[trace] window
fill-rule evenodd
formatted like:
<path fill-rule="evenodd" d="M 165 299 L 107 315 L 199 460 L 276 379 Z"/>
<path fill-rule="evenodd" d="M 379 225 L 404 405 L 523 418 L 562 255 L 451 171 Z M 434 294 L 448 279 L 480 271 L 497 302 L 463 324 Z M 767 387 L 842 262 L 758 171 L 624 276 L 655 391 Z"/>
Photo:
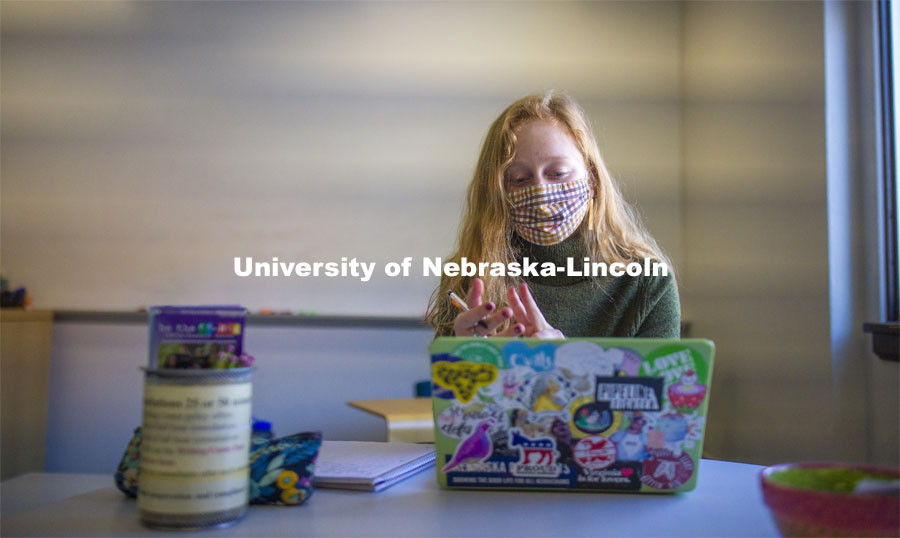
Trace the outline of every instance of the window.
<path fill-rule="evenodd" d="M 898 273 L 900 269 L 900 252 L 898 252 L 898 234 L 900 230 L 898 215 L 900 208 L 900 195 L 897 188 L 896 162 L 900 162 L 898 157 L 897 128 L 900 124 L 900 107 L 893 105 L 900 102 L 900 84 L 894 84 L 895 73 L 900 73 L 900 39 L 895 38 L 891 28 L 900 28 L 900 5 L 893 2 L 880 2 L 881 11 L 890 11 L 879 17 L 884 21 L 880 26 L 882 49 L 882 94 L 884 125 L 882 130 L 890 135 L 884 137 L 883 150 L 887 157 L 884 161 L 883 185 L 884 237 L 885 259 L 886 321 L 896 322 L 900 321 L 898 314 Z"/>
<path fill-rule="evenodd" d="M 898 248 L 900 197 L 897 187 L 897 164 L 900 160 L 897 144 L 898 135 L 897 128 L 900 124 L 900 102 L 900 84 L 894 84 L 896 75 L 900 74 L 900 36 L 895 36 L 891 29 L 900 27 L 900 5 L 894 2 L 881 1 L 876 3 L 877 45 L 875 67 L 878 84 L 878 99 L 880 106 L 879 175 L 881 208 L 879 225 L 881 241 L 881 257 L 883 316 L 881 323 L 865 323 L 864 330 L 873 334 L 873 350 L 879 357 L 889 360 L 900 360 L 898 340 L 900 336 L 900 316 L 898 312 L 900 308 L 898 273 L 900 269 L 900 252 Z"/>

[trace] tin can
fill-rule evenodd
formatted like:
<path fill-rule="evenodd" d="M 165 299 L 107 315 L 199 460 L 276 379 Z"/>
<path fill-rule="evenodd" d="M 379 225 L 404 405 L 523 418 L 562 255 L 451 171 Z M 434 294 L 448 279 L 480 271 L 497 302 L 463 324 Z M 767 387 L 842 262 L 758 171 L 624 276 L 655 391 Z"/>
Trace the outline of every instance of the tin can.
<path fill-rule="evenodd" d="M 216 527 L 231 524 L 246 514 L 249 494 L 249 453 L 251 424 L 252 368 L 233 368 L 229 369 L 145 369 L 140 476 L 138 505 L 141 521 L 149 527 L 180 530 Z"/>

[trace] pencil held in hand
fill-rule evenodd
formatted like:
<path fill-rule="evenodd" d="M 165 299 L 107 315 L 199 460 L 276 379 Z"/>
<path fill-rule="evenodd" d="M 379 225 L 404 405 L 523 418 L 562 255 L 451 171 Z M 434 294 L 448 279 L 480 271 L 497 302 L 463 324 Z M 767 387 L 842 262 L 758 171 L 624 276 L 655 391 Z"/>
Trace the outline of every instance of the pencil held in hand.
<path fill-rule="evenodd" d="M 471 310 L 464 300 L 457 294 L 453 291 L 451 289 L 448 293 L 448 297 L 452 304 L 456 307 L 463 312 Z M 489 328 L 487 324 L 483 319 L 479 319 L 476 325 L 481 327 L 485 329 Z"/>

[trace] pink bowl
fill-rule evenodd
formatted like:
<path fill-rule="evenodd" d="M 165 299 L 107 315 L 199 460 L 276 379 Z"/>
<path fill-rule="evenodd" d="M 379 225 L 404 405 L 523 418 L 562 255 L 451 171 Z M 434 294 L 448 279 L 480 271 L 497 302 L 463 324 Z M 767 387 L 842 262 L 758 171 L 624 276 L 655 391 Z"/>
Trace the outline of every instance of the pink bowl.
<path fill-rule="evenodd" d="M 826 489 L 810 489 L 810 485 L 788 485 L 784 471 L 790 471 L 790 476 L 802 479 L 808 470 L 810 477 L 824 469 L 846 470 L 850 473 L 861 472 L 894 479 L 900 478 L 900 470 L 896 469 L 841 463 L 812 462 L 808 463 L 786 463 L 768 467 L 761 472 L 761 482 L 764 500 L 771 512 L 778 528 L 783 536 L 850 536 L 859 537 L 882 536 L 900 536 L 900 497 L 896 494 L 866 494 L 830 491 Z"/>

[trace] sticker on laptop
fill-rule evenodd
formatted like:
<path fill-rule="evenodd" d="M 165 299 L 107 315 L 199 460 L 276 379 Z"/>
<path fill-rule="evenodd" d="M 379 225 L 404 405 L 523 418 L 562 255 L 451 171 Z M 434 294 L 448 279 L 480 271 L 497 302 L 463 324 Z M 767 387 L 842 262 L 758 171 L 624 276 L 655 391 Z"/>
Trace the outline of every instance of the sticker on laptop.
<path fill-rule="evenodd" d="M 712 350 L 708 343 L 688 340 L 663 342 L 605 341 L 574 340 L 561 342 L 493 339 L 460 339 L 458 343 L 438 338 L 432 349 L 432 374 L 439 476 L 442 484 L 453 487 L 568 489 L 633 492 L 644 491 L 668 492 L 689 490 L 696 481 L 697 463 L 701 457 Z"/>
<path fill-rule="evenodd" d="M 444 388 L 451 390 L 460 402 L 467 403 L 471 400 L 479 387 L 490 385 L 497 377 L 497 367 L 493 364 L 481 363 L 439 361 L 432 364 L 432 372 L 435 383 Z"/>

